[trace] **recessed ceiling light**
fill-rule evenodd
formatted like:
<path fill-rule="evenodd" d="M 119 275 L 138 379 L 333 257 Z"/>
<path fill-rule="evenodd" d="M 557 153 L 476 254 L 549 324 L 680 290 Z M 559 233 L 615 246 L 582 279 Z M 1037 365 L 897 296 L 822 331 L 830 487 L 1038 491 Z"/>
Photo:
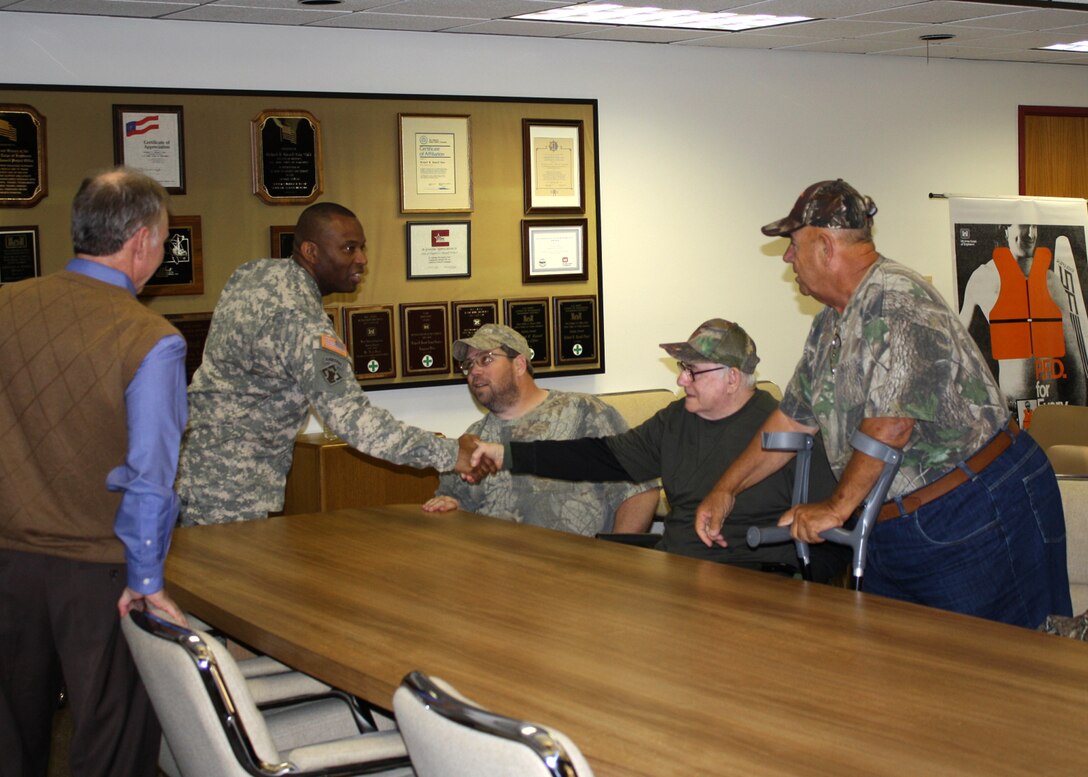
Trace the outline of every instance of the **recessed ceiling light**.
<path fill-rule="evenodd" d="M 675 10 L 652 7 L 635 7 L 606 3 L 584 3 L 509 17 L 520 20 L 612 25 L 731 31 L 737 31 L 770 27 L 812 20 L 812 17 L 798 16 L 775 16 L 766 14 L 708 13 L 690 10 Z"/>
<path fill-rule="evenodd" d="M 1077 42 L 1065 44 L 1056 44 L 1044 47 L 1041 47 L 1041 50 L 1046 50 L 1067 51 L 1081 53 L 1088 53 L 1088 40 L 1083 40 Z"/>

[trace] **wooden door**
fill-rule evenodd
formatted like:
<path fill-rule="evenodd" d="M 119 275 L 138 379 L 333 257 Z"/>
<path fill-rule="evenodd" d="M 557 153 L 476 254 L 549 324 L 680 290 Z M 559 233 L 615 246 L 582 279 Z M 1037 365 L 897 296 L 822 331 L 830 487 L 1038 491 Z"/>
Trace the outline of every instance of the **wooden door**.
<path fill-rule="evenodd" d="M 1088 108 L 1036 106 L 1019 106 L 1020 195 L 1088 198 Z"/>

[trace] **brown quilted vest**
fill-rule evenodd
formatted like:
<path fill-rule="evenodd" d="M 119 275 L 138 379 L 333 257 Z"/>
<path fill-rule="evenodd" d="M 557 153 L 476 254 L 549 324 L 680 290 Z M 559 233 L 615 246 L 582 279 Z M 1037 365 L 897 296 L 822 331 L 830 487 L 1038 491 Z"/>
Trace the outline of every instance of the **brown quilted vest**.
<path fill-rule="evenodd" d="M 164 336 L 178 332 L 160 316 L 147 309 L 126 290 L 70 271 L 0 287 L 0 548 L 114 564 L 124 560 L 123 546 L 112 530 L 121 495 L 106 490 L 106 478 L 111 469 L 123 463 L 128 449 L 124 392 L 150 348 Z"/>

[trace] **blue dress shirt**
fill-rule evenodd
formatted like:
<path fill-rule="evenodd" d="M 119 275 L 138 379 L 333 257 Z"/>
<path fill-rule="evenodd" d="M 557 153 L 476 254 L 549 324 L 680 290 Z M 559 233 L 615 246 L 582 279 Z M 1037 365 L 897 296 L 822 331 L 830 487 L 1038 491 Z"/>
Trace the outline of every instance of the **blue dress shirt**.
<path fill-rule="evenodd" d="M 185 363 L 186 343 L 180 335 L 170 335 L 159 340 L 147 354 L 125 392 L 128 439 L 128 449 L 125 462 L 111 471 L 106 480 L 108 490 L 122 492 L 122 500 L 115 518 L 114 531 L 125 547 L 128 587 L 140 594 L 152 594 L 164 588 L 163 569 L 178 511 L 178 500 L 173 490 L 181 437 L 187 418 Z M 66 269 L 127 290 L 135 296 L 136 290 L 130 279 L 123 273 L 95 262 L 76 258 L 70 261 Z"/>

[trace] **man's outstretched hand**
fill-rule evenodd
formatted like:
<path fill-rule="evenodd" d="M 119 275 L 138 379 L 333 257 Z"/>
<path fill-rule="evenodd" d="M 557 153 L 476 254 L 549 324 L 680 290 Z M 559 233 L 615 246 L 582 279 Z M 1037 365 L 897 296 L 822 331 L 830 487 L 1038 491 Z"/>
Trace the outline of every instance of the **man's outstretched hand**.
<path fill-rule="evenodd" d="M 497 472 L 499 468 L 494 461 L 487 457 L 479 457 L 476 466 L 472 464 L 473 454 L 481 439 L 475 435 L 464 434 L 458 439 L 459 449 L 458 457 L 453 470 L 458 473 L 464 481 L 471 483 L 478 483 L 491 474 Z"/>

